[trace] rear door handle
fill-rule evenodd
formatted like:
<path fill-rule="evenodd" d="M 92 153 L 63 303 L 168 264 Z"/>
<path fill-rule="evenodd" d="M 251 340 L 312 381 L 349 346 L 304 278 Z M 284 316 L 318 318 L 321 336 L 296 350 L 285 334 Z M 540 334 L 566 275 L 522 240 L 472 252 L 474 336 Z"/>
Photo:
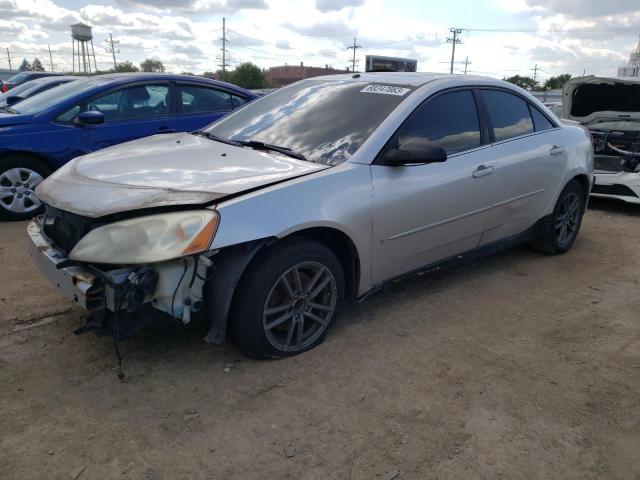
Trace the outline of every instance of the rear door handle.
<path fill-rule="evenodd" d="M 494 172 L 494 168 L 495 167 L 491 166 L 480 165 L 477 169 L 477 170 L 473 172 L 473 176 L 474 178 L 478 178 L 486 176 L 491 174 Z"/>
<path fill-rule="evenodd" d="M 554 145 L 550 150 L 550 154 L 554 156 L 556 156 L 561 154 L 564 152 L 564 148 L 563 147 L 558 145 Z"/>
<path fill-rule="evenodd" d="M 171 133 L 175 133 L 175 131 L 177 130 L 166 127 L 160 127 L 157 131 L 158 134 Z"/>

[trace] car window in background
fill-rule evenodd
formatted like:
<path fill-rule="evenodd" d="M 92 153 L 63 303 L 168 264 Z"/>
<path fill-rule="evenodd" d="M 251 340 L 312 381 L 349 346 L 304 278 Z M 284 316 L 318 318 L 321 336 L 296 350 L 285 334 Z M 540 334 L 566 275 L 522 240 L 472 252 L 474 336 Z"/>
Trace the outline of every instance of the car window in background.
<path fill-rule="evenodd" d="M 104 114 L 106 122 L 118 121 L 144 117 L 147 118 L 151 117 L 164 116 L 169 114 L 169 87 L 166 85 L 139 85 L 137 86 L 121 89 L 93 99 L 87 105 L 88 110 L 98 111 Z"/>
<path fill-rule="evenodd" d="M 482 92 L 491 122 L 493 126 L 495 141 L 500 141 L 505 140 L 519 136 L 529 134 L 534 132 L 534 128 L 530 112 L 526 101 L 516 95 L 507 92 L 496 90 L 483 90 Z"/>
<path fill-rule="evenodd" d="M 184 85 L 179 85 L 180 97 L 182 105 L 182 112 L 185 114 L 214 112 L 225 111 L 230 111 L 232 107 L 231 95 L 227 92 L 207 87 Z"/>
<path fill-rule="evenodd" d="M 534 126 L 536 131 L 542 131 L 552 129 L 556 126 L 544 115 L 540 112 L 537 108 L 530 104 L 529 106 L 533 120 Z"/>
<path fill-rule="evenodd" d="M 23 101 L 11 108 L 18 113 L 35 113 L 43 111 L 62 103 L 63 103 L 76 95 L 93 88 L 102 84 L 108 83 L 109 79 L 102 79 L 98 77 L 89 79 L 77 80 L 46 91 Z"/>
<path fill-rule="evenodd" d="M 401 128 L 398 133 L 399 145 L 414 138 L 427 139 L 443 149 L 450 155 L 481 146 L 481 136 L 478 116 L 473 94 L 468 90 L 462 90 L 443 94 L 429 100 L 418 107 Z"/>
<path fill-rule="evenodd" d="M 8 79 L 7 82 L 10 83 L 14 84 L 19 83 L 24 79 L 26 78 L 28 74 L 26 72 L 22 72 L 22 73 L 17 74 Z"/>
<path fill-rule="evenodd" d="M 249 101 L 249 99 L 235 95 L 231 95 L 233 109 L 239 108 L 241 106 L 245 104 Z"/>
<path fill-rule="evenodd" d="M 21 94 L 33 88 L 28 81 L 24 83 L 19 85 L 4 93 L 0 94 L 0 105 L 5 105 L 8 98 L 14 96 L 21 96 Z"/>
<path fill-rule="evenodd" d="M 337 165 L 349 159 L 375 130 L 401 102 L 410 95 L 415 87 L 400 85 L 389 85 L 360 81 L 310 79 L 300 81 L 262 97 L 259 102 L 252 102 L 211 125 L 206 131 L 218 137 L 240 141 L 253 140 L 288 148 L 305 156 L 307 160 L 330 165 Z"/>

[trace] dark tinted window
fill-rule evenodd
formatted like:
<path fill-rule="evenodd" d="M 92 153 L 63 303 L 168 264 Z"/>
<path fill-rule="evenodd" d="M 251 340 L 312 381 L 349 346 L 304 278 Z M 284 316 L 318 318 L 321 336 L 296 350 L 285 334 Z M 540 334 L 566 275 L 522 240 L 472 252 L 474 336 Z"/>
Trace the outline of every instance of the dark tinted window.
<path fill-rule="evenodd" d="M 248 102 L 248 98 L 242 97 L 235 95 L 231 95 L 232 101 L 232 105 L 234 109 L 238 108 Z"/>
<path fill-rule="evenodd" d="M 466 90 L 442 94 L 428 101 L 419 107 L 402 127 L 398 133 L 398 139 L 400 148 L 403 143 L 415 137 L 428 140 L 443 148 L 449 155 L 481 146 L 481 140 L 478 117 L 474 99 L 470 91 Z"/>
<path fill-rule="evenodd" d="M 536 131 L 542 131 L 551 129 L 555 128 L 555 125 L 535 107 L 533 105 L 529 105 L 534 125 Z"/>
<path fill-rule="evenodd" d="M 139 118 L 147 118 L 169 115 L 169 87 L 166 85 L 145 85 L 131 87 L 115 91 L 91 100 L 87 105 L 87 109 L 99 111 L 103 113 L 107 122 L 112 121 L 118 121 Z"/>
<path fill-rule="evenodd" d="M 211 125 L 207 131 L 222 138 L 240 140 L 254 140 L 289 148 L 304 155 L 310 161 L 333 165 L 341 163 L 351 157 L 363 143 L 399 104 L 412 93 L 413 87 L 396 85 L 392 86 L 356 81 L 311 79 L 300 81 L 264 96 Z"/>
<path fill-rule="evenodd" d="M 182 110 L 184 114 L 227 111 L 232 110 L 231 95 L 227 92 L 207 87 L 181 85 L 180 87 L 180 96 L 182 104 Z"/>
<path fill-rule="evenodd" d="M 488 111 L 489 116 L 493 125 L 495 141 L 499 141 L 531 133 L 534 131 L 532 119 L 526 102 L 521 98 L 513 94 L 506 92 L 494 90 L 484 90 L 483 94 Z"/>

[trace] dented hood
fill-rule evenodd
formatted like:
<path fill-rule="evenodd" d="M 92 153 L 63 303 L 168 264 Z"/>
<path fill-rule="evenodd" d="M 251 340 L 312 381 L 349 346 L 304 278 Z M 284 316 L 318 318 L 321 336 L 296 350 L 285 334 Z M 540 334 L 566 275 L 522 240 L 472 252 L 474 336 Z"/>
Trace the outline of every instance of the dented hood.
<path fill-rule="evenodd" d="M 188 133 L 178 133 L 153 136 L 109 148 L 76 158 L 54 173 L 39 185 L 36 192 L 45 203 L 62 210 L 93 218 L 120 212 L 148 208 L 177 205 L 194 205 L 208 203 L 229 195 L 239 193 L 328 168 L 326 165 L 293 159 L 283 155 L 228 145 Z"/>
<path fill-rule="evenodd" d="M 573 78 L 566 82 L 563 88 L 563 108 L 565 118 L 576 120 L 586 125 L 592 125 L 602 122 L 620 121 L 625 122 L 640 122 L 640 78 L 618 77 L 606 77 L 586 76 Z"/>

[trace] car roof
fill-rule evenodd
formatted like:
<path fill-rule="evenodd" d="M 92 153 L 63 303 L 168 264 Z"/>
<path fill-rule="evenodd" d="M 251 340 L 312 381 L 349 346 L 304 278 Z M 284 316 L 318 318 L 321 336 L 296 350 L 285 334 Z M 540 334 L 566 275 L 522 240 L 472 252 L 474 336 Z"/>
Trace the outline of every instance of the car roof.
<path fill-rule="evenodd" d="M 143 72 L 128 72 L 126 73 L 113 73 L 103 74 L 87 77 L 87 79 L 102 79 L 115 82 L 124 83 L 136 80 L 161 80 L 188 81 L 206 83 L 218 86 L 226 89 L 235 91 L 251 98 L 255 98 L 256 94 L 251 91 L 235 85 L 199 76 L 165 73 Z"/>
<path fill-rule="evenodd" d="M 75 76 L 71 76 L 65 75 L 67 76 L 56 75 L 58 76 L 48 76 L 36 78 L 28 81 L 31 85 L 41 84 L 45 84 L 51 82 L 58 82 L 62 80 L 64 81 L 66 80 L 70 81 L 78 79 L 82 77 Z"/>
<path fill-rule="evenodd" d="M 395 85 L 409 85 L 418 87 L 437 80 L 445 80 L 449 79 L 458 84 L 462 82 L 472 84 L 482 79 L 483 83 L 488 81 L 500 85 L 504 82 L 489 77 L 470 75 L 457 75 L 437 73 L 409 72 L 367 72 L 365 73 L 360 73 L 340 74 L 315 77 L 316 79 L 339 80 L 347 80 L 383 83 Z"/>

